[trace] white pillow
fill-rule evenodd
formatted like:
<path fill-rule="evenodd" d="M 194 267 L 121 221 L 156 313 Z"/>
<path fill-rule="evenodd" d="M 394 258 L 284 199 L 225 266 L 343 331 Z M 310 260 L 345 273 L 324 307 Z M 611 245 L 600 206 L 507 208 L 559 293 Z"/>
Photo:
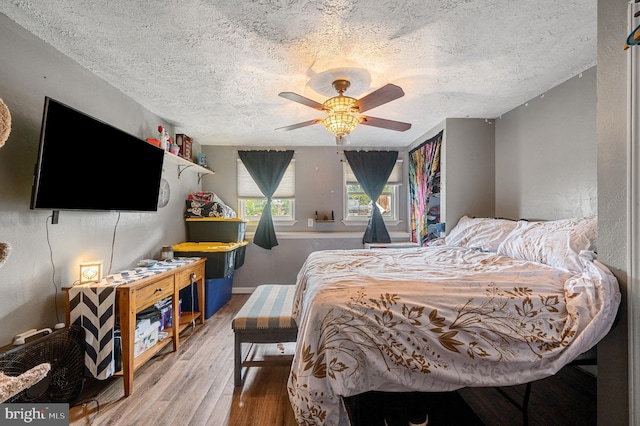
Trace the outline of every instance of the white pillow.
<path fill-rule="evenodd" d="M 483 251 L 493 252 L 497 251 L 498 247 L 517 225 L 516 221 L 506 219 L 486 218 L 471 218 L 467 216 L 463 216 L 452 230 L 445 236 L 445 245 L 473 248 L 477 248 Z"/>
<path fill-rule="evenodd" d="M 586 218 L 578 218 L 541 222 L 518 222 L 517 226 L 498 248 L 497 253 L 520 259 L 533 261 L 573 271 L 581 271 L 583 267 L 579 257 L 581 251 L 590 249 L 597 236 L 597 216 Z"/>

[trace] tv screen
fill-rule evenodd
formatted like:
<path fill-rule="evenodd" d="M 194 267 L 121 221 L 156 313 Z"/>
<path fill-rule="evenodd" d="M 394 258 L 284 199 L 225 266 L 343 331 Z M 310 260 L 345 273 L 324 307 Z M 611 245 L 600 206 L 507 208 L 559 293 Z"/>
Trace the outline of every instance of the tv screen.
<path fill-rule="evenodd" d="M 32 191 L 31 209 L 114 211 L 156 211 L 164 156 L 164 150 L 46 96 L 45 100 L 38 155 Z"/>

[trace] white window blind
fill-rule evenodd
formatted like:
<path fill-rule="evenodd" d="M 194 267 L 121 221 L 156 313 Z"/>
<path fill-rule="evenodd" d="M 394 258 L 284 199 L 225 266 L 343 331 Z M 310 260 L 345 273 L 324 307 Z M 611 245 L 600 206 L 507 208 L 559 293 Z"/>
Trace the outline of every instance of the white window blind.
<path fill-rule="evenodd" d="M 257 185 L 249 173 L 241 159 L 237 158 L 237 186 L 238 198 L 265 198 Z M 292 159 L 273 197 L 277 199 L 290 198 L 295 198 L 295 159 Z"/>
<path fill-rule="evenodd" d="M 387 184 L 393 185 L 394 184 L 402 184 L 403 168 L 403 164 L 402 160 L 397 160 L 387 181 Z M 345 165 L 346 185 L 357 185 L 359 184 L 349 164 L 345 161 L 346 167 Z"/>

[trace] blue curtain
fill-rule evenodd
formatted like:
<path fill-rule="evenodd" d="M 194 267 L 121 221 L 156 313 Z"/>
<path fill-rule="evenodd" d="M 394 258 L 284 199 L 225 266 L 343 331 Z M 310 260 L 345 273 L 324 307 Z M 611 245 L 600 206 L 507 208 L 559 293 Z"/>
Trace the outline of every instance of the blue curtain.
<path fill-rule="evenodd" d="M 394 167 L 397 159 L 398 151 L 344 151 L 345 156 L 358 182 L 362 187 L 365 192 L 373 202 L 372 212 L 363 237 L 363 243 L 389 243 L 391 240 L 380 211 L 376 206 L 376 202 L 381 194 Z"/>
<path fill-rule="evenodd" d="M 254 244 L 269 250 L 273 247 L 278 245 L 272 218 L 271 209 L 272 198 L 282 179 L 293 156 L 294 151 L 290 150 L 286 151 L 237 151 L 241 160 L 254 180 L 260 190 L 267 199 L 267 202 L 264 208 L 254 236 Z"/>

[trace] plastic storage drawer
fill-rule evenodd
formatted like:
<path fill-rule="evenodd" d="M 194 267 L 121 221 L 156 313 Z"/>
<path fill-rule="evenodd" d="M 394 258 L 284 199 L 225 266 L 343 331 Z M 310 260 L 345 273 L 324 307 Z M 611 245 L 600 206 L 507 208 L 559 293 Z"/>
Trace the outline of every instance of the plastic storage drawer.
<path fill-rule="evenodd" d="M 207 218 L 186 218 L 187 234 L 188 241 L 197 242 L 240 242 L 244 241 L 246 229 L 246 221 L 241 219 Z"/>
<path fill-rule="evenodd" d="M 184 257 L 201 257 L 206 259 L 205 266 L 205 278 L 209 279 L 216 278 L 223 278 L 228 277 L 233 274 L 235 267 L 235 255 L 236 249 L 246 246 L 248 242 L 244 241 L 239 243 L 205 242 L 185 242 L 173 246 L 174 255 Z"/>
<path fill-rule="evenodd" d="M 237 269 L 243 266 L 245 259 L 246 245 L 244 246 L 238 247 L 235 251 L 235 261 L 234 268 Z"/>

